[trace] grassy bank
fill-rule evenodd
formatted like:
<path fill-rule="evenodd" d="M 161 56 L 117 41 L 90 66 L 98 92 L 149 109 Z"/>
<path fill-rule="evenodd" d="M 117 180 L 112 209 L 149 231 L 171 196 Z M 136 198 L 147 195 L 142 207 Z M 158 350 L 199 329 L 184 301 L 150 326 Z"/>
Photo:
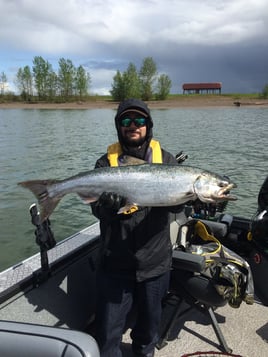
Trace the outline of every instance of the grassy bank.
<path fill-rule="evenodd" d="M 268 105 L 268 99 L 262 99 L 259 94 L 244 94 L 234 93 L 232 94 L 214 94 L 190 94 L 192 95 L 175 94 L 169 95 L 167 99 L 162 101 L 152 100 L 148 102 L 149 107 L 153 109 L 158 109 L 186 107 L 234 106 L 235 105 Z M 2 95 L 0 98 L 0 108 L 5 109 L 13 108 L 34 109 L 79 109 L 102 108 L 115 108 L 118 106 L 118 102 L 113 101 L 111 96 L 89 96 L 81 100 L 77 98 L 72 98 L 72 100 L 66 101 L 41 101 L 34 98 L 30 101 L 24 101 L 18 97 L 9 98 Z"/>

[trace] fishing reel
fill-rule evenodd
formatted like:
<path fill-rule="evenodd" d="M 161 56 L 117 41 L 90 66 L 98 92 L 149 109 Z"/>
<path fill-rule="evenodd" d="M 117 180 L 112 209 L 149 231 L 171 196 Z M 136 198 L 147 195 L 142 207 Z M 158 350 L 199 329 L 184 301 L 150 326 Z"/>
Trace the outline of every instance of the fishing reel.
<path fill-rule="evenodd" d="M 177 164 L 180 164 L 185 161 L 188 157 L 189 156 L 182 151 L 180 151 L 175 157 L 177 162 L 179 163 Z"/>
<path fill-rule="evenodd" d="M 223 201 L 215 203 L 205 203 L 197 199 L 192 204 L 194 215 L 193 213 L 194 218 L 209 219 L 214 218 L 217 214 L 218 213 L 223 213 L 227 207 L 228 201 Z"/>

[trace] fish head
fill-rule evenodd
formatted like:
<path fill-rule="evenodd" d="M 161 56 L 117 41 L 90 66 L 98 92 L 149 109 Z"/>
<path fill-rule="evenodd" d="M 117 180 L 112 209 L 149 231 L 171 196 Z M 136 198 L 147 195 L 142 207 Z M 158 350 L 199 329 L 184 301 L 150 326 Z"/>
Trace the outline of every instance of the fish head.
<path fill-rule="evenodd" d="M 203 202 L 208 203 L 212 203 L 220 201 L 235 200 L 238 198 L 230 194 L 230 190 L 237 187 L 235 183 L 231 182 L 227 177 L 223 176 L 216 175 L 209 172 L 204 172 L 198 176 L 194 183 L 194 190 L 199 199 Z"/>

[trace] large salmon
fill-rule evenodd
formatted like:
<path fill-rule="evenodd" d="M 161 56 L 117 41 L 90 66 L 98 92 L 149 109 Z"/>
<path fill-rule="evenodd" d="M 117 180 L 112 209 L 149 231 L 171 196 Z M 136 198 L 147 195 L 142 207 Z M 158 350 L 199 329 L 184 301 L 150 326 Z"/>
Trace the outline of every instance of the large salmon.
<path fill-rule="evenodd" d="M 121 213 L 133 205 L 154 207 L 179 205 L 198 198 L 204 202 L 213 202 L 229 200 L 233 200 L 237 199 L 228 192 L 237 186 L 228 179 L 211 172 L 193 167 L 181 165 L 149 164 L 142 164 L 142 165 L 111 167 L 100 168 L 76 175 L 63 180 L 37 180 L 21 182 L 18 184 L 32 191 L 38 200 L 41 207 L 41 220 L 49 217 L 62 197 L 70 193 L 77 193 L 82 199 L 86 203 L 97 201 L 100 195 L 104 192 L 113 192 L 121 195 L 127 198 L 127 204 L 117 212 Z"/>

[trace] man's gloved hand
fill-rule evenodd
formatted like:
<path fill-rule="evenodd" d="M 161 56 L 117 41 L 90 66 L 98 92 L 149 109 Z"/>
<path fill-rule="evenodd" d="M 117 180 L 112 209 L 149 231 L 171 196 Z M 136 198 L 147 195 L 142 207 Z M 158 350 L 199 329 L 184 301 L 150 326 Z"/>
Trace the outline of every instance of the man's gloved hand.
<path fill-rule="evenodd" d="M 99 207 L 103 207 L 103 208 L 112 210 L 117 211 L 126 204 L 126 198 L 116 193 L 110 192 L 103 192 L 99 198 L 98 203 L 97 203 Z"/>

